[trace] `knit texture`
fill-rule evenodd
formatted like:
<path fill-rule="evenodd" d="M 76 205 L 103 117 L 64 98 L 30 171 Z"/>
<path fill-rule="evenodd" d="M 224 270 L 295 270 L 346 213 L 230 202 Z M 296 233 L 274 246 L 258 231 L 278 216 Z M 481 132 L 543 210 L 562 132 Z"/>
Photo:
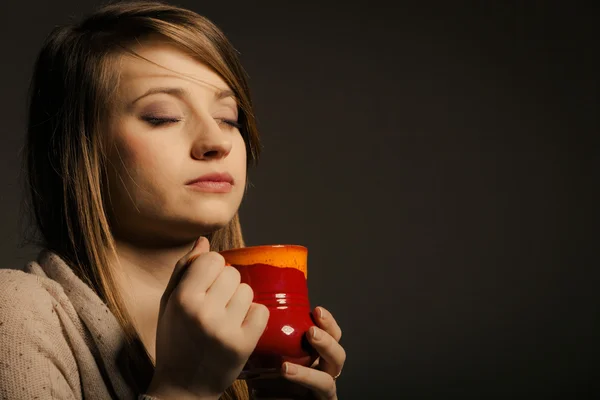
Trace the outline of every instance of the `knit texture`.
<path fill-rule="evenodd" d="M 20 400 L 47 399 L 135 399 L 136 395 L 131 384 L 121 372 L 125 336 L 115 317 L 92 289 L 79 279 L 62 259 L 49 251 L 43 251 L 36 262 L 29 263 L 24 271 L 4 269 L 0 271 L 0 399 Z"/>

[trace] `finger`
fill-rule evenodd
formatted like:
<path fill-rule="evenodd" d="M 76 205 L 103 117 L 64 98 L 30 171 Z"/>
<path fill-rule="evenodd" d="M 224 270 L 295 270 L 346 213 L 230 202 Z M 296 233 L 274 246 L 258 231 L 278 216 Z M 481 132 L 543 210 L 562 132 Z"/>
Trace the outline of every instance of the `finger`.
<path fill-rule="evenodd" d="M 237 323 L 242 324 L 251 305 L 254 296 L 253 291 L 249 285 L 245 283 L 241 283 L 229 301 L 226 307 L 228 313 L 232 321 Z"/>
<path fill-rule="evenodd" d="M 206 292 L 206 301 L 213 306 L 221 308 L 225 308 L 225 307 L 239 286 L 241 281 L 241 277 L 239 271 L 230 266 L 224 266 L 219 275 L 211 285 Z"/>
<path fill-rule="evenodd" d="M 225 267 L 224 259 L 218 252 L 208 252 L 197 255 L 192 255 L 191 259 L 188 266 L 183 273 L 181 277 L 181 282 L 177 287 L 189 287 L 190 290 L 196 293 L 203 293 L 207 292 L 221 274 Z"/>
<path fill-rule="evenodd" d="M 301 385 L 311 390 L 319 400 L 337 400 L 337 392 L 335 380 L 327 373 L 288 362 L 285 362 L 282 367 L 282 374 L 284 378 Z"/>
<path fill-rule="evenodd" d="M 178 303 L 188 312 L 194 313 L 198 305 L 205 300 L 207 291 L 216 280 L 225 267 L 223 257 L 219 254 L 215 252 L 209 252 L 198 255 L 185 269 L 177 286 L 171 295 L 171 298 L 175 297 Z"/>
<path fill-rule="evenodd" d="M 162 311 L 167 303 L 172 293 L 175 289 L 180 281 L 185 271 L 191 262 L 201 254 L 209 251 L 210 245 L 208 239 L 200 236 L 194 244 L 191 250 L 177 262 L 164 292 L 161 298 L 161 303 L 160 307 Z"/>
<path fill-rule="evenodd" d="M 315 308 L 313 312 L 317 326 L 318 326 L 332 336 L 336 341 L 340 341 L 342 335 L 342 331 L 331 313 L 323 307 L 320 306 Z"/>
<path fill-rule="evenodd" d="M 342 371 L 346 358 L 346 353 L 343 347 L 329 334 L 323 330 L 315 326 L 312 326 L 307 333 L 307 337 L 310 343 L 319 354 L 320 358 L 319 363 L 319 369 L 327 373 L 332 376 L 337 376 Z"/>
<path fill-rule="evenodd" d="M 242 328 L 249 339 L 250 342 L 255 344 L 265 330 L 269 316 L 269 311 L 267 307 L 261 304 L 255 303 L 251 303 L 250 307 L 242 324 Z"/>

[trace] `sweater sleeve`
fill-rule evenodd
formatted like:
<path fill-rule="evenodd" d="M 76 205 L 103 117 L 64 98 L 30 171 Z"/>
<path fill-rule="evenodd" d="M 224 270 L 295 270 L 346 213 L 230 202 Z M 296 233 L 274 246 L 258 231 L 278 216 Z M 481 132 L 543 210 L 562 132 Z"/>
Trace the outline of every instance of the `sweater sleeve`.
<path fill-rule="evenodd" d="M 45 399 L 68 400 L 82 398 L 77 363 L 61 325 L 61 321 L 56 312 L 56 301 L 40 284 L 37 277 L 17 270 L 0 270 L 0 399 L 22 400 Z"/>

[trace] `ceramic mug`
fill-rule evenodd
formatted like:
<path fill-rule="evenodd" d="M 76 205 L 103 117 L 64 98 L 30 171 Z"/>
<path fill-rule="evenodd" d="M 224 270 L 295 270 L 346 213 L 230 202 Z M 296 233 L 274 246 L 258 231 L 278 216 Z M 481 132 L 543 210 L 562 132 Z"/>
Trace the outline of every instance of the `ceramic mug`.
<path fill-rule="evenodd" d="M 307 286 L 307 248 L 299 245 L 264 245 L 227 250 L 219 253 L 225 258 L 226 264 L 234 267 L 241 273 L 241 281 L 248 284 L 254 291 L 254 302 L 263 304 L 268 307 L 270 314 L 266 328 L 239 378 L 244 379 L 277 375 L 283 362 L 287 361 L 305 366 L 312 366 L 318 355 L 306 340 L 306 333 L 313 324 Z"/>

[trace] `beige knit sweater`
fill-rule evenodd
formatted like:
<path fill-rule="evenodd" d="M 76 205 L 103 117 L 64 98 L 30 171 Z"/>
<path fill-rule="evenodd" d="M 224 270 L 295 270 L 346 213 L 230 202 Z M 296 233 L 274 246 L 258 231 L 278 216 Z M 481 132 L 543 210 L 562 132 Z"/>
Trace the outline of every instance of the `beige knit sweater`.
<path fill-rule="evenodd" d="M 47 399 L 134 399 L 139 395 L 134 388 L 135 379 L 125 374 L 123 353 L 124 334 L 115 317 L 91 288 L 78 278 L 62 259 L 50 252 L 43 251 L 36 262 L 29 263 L 24 271 L 14 270 L 0 270 L 0 399 L 20 400 Z"/>

